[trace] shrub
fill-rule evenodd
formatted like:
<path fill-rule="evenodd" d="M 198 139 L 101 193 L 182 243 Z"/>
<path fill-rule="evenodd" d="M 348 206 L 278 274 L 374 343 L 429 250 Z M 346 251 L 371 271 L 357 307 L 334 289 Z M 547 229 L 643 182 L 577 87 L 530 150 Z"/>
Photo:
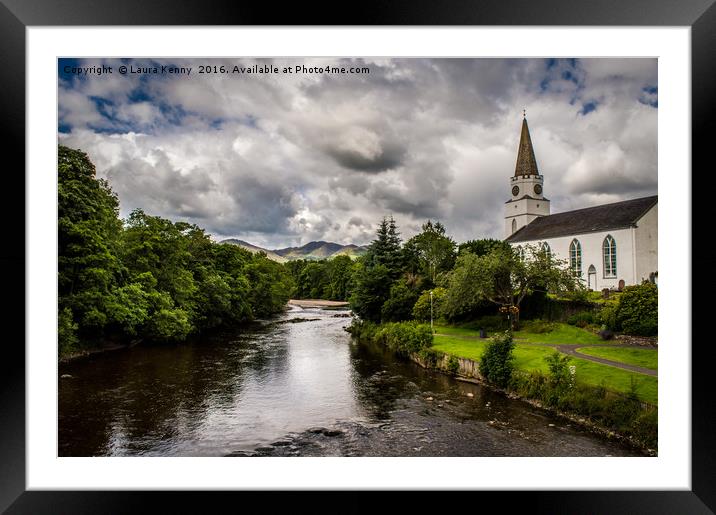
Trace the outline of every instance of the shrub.
<path fill-rule="evenodd" d="M 564 388 L 570 385 L 571 381 L 571 374 L 569 369 L 570 357 L 555 350 L 552 354 L 544 358 L 548 365 L 551 383 L 558 388 Z"/>
<path fill-rule="evenodd" d="M 514 367 L 513 360 L 513 349 L 515 345 L 510 331 L 505 331 L 503 334 L 495 335 L 487 345 L 479 364 L 480 373 L 484 376 L 486 380 L 501 387 L 506 387 L 510 381 Z"/>
<path fill-rule="evenodd" d="M 554 330 L 555 326 L 554 324 L 544 320 L 539 319 L 533 320 L 522 323 L 522 330 L 531 333 L 538 334 L 542 334 L 550 332 Z"/>
<path fill-rule="evenodd" d="M 375 332 L 374 340 L 379 342 L 385 345 L 399 355 L 406 356 L 411 353 L 417 353 L 423 349 L 432 346 L 433 335 L 429 325 L 415 322 L 400 322 L 383 324 Z"/>
<path fill-rule="evenodd" d="M 459 361 L 456 356 L 450 356 L 447 363 L 447 371 L 452 375 L 457 375 L 459 368 Z"/>
<path fill-rule="evenodd" d="M 587 326 L 596 322 L 595 314 L 591 311 L 582 311 L 572 315 L 567 319 L 567 323 L 578 327 L 583 328 Z"/>
<path fill-rule="evenodd" d="M 616 314 L 618 303 L 616 302 L 607 302 L 603 307 L 598 313 L 596 317 L 597 322 L 601 323 L 605 328 L 614 331 L 620 330 L 617 326 Z"/>
<path fill-rule="evenodd" d="M 616 323 L 625 333 L 635 335 L 650 336 L 658 334 L 658 289 L 656 285 L 647 282 L 640 285 L 626 287 L 621 294 L 616 312 Z"/>
<path fill-rule="evenodd" d="M 507 326 L 507 321 L 505 317 L 501 315 L 487 315 L 470 322 L 461 325 L 463 328 L 475 330 L 484 329 L 487 331 L 504 331 Z"/>

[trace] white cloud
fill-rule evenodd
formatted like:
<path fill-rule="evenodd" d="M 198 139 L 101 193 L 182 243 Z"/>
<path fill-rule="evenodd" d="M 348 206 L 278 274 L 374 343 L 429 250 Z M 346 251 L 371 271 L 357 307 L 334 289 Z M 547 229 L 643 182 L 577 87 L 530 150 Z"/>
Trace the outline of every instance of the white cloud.
<path fill-rule="evenodd" d="M 552 200 L 553 212 L 656 193 L 656 109 L 642 102 L 656 102 L 657 94 L 643 88 L 656 86 L 656 59 L 625 59 L 561 61 L 548 68 L 546 60 L 484 60 L 367 59 L 370 75 L 210 75 L 133 77 L 112 75 L 60 82 L 60 123 L 73 127 L 71 133 L 59 135 L 62 143 L 86 151 L 119 196 L 124 217 L 135 207 L 165 217 L 195 222 L 217 237 L 237 237 L 268 247 L 295 245 L 318 239 L 358 244 L 372 240 L 377 222 L 385 215 L 394 215 L 406 239 L 429 217 L 441 219 L 456 240 L 502 236 L 503 202 L 509 198 L 508 179 L 513 175 L 523 107 L 526 111 L 540 171 L 545 177 L 545 195 Z M 216 60 L 217 66 L 263 64 L 265 60 Z M 334 60 L 308 59 L 307 65 L 336 64 Z M 278 67 L 304 61 L 271 60 Z M 586 103 L 593 103 L 596 109 L 582 115 Z M 196 68 L 197 62 L 180 62 Z"/>

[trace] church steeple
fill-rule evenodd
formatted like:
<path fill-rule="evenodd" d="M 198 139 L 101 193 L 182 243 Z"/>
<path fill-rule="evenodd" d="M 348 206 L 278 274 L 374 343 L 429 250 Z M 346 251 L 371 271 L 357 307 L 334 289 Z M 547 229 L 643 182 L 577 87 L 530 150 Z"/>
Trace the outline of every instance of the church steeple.
<path fill-rule="evenodd" d="M 543 187 L 544 179 L 539 173 L 525 115 L 523 119 L 515 173 L 509 180 L 511 199 L 505 203 L 505 238 L 509 236 L 538 217 L 550 215 L 550 201 L 544 197 Z"/>
<path fill-rule="evenodd" d="M 522 126 L 519 146 L 515 172 L 515 176 L 539 175 L 538 169 L 527 123 L 526 118 L 524 116 Z"/>

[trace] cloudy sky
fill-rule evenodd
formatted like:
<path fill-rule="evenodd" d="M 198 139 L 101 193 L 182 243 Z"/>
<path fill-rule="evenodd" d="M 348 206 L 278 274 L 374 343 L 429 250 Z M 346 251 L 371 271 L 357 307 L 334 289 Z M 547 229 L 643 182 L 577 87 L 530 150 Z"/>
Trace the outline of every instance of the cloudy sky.
<path fill-rule="evenodd" d="M 185 220 L 203 227 L 217 240 L 233 236 L 269 248 L 299 245 L 315 240 L 362 244 L 371 241 L 381 217 L 393 215 L 405 239 L 417 233 L 425 219 L 440 219 L 457 242 L 482 237 L 502 237 L 504 202 L 510 198 L 509 177 L 514 173 L 523 107 L 526 111 L 539 170 L 545 178 L 544 195 L 550 199 L 553 213 L 657 193 L 657 59 L 278 59 L 66 60 L 59 61 L 59 143 L 86 151 L 119 197 L 123 217 L 136 208 L 174 220 Z M 307 66 L 368 67 L 368 74 L 283 73 L 283 67 Z M 277 66 L 281 72 L 268 74 L 229 73 L 198 74 L 200 64 L 232 69 L 256 64 Z M 148 73 L 119 74 L 119 65 L 147 68 L 167 65 L 193 68 L 190 74 Z M 76 74 L 64 68 L 103 65 L 113 67 L 113 74 Z"/>

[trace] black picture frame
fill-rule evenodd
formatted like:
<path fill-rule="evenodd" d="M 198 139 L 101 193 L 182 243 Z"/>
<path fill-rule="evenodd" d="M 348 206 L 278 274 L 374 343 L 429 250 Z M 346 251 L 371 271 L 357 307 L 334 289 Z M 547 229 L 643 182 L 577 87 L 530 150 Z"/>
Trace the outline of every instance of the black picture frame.
<path fill-rule="evenodd" d="M 708 173 L 713 165 L 709 128 L 713 128 L 716 79 L 713 51 L 716 47 L 716 7 L 713 0 L 599 0 L 588 2 L 549 0 L 525 2 L 519 0 L 451 1 L 409 0 L 355 3 L 347 14 L 339 15 L 335 5 L 293 3 L 279 7 L 271 3 L 192 0 L 178 3 L 171 0 L 1 0 L 0 5 L 0 65 L 4 85 L 0 99 L 2 142 L 6 152 L 20 158 L 12 170 L 5 166 L 4 187 L 12 207 L 5 203 L 6 214 L 15 213 L 4 232 L 5 243 L 0 251 L 6 297 L 13 299 L 2 311 L 3 327 L 19 330 L 16 338 L 6 338 L 0 362 L 0 507 L 8 513 L 86 513 L 147 511 L 149 500 L 161 503 L 163 512 L 207 511 L 218 499 L 233 502 L 239 495 L 243 506 L 257 495 L 244 492 L 200 493 L 200 497 L 212 495 L 211 500 L 189 496 L 189 492 L 113 492 L 25 491 L 25 352 L 18 342 L 26 336 L 19 322 L 25 315 L 25 284 L 17 269 L 32 273 L 25 265 L 25 187 L 24 166 L 25 110 L 25 30 L 27 26 L 96 25 L 373 25 L 438 25 L 691 26 L 692 62 L 692 169 Z M 692 491 L 596 491 L 470 492 L 486 506 L 509 499 L 511 508 L 522 504 L 533 513 L 711 513 L 716 509 L 716 411 L 711 397 L 709 348 L 713 344 L 706 339 L 699 341 L 693 331 L 692 360 Z M 700 278 L 691 300 L 693 321 L 706 320 L 707 303 L 699 304 L 695 295 L 712 287 L 713 278 Z M 342 511 L 355 512 L 371 509 L 372 501 L 354 491 L 341 501 Z M 715 259 L 704 253 L 692 255 L 692 270 L 709 269 Z M 708 203 L 693 203 L 692 219 L 695 227 L 707 218 Z M 274 500 L 293 503 L 304 498 L 301 492 L 272 494 Z M 335 512 L 335 507 L 323 502 L 312 506 L 310 510 Z M 697 328 L 685 320 L 684 341 L 668 343 L 688 345 L 689 329 Z M 429 499 L 422 491 L 412 496 L 412 500 L 422 504 Z M 692 173 L 692 187 L 697 187 L 696 174 Z"/>

